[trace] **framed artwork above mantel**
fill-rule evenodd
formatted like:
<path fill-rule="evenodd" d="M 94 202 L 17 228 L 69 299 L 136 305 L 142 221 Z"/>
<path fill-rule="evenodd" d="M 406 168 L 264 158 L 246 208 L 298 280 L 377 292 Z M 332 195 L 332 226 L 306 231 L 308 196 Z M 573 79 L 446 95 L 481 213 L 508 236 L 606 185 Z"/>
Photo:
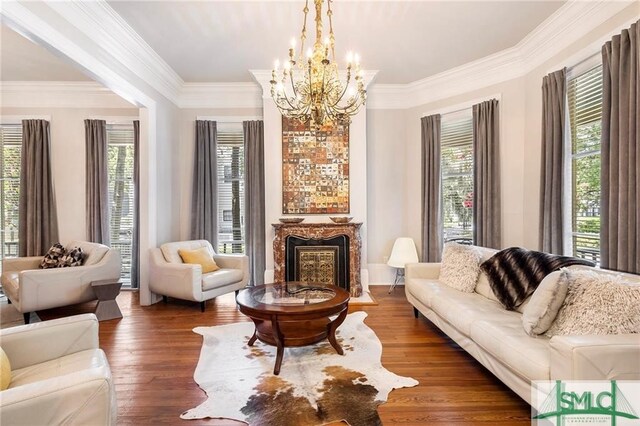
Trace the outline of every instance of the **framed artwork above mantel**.
<path fill-rule="evenodd" d="M 349 125 L 329 123 L 321 126 L 284 117 L 282 117 L 282 186 L 283 214 L 341 214 L 350 212 L 349 191 Z"/>

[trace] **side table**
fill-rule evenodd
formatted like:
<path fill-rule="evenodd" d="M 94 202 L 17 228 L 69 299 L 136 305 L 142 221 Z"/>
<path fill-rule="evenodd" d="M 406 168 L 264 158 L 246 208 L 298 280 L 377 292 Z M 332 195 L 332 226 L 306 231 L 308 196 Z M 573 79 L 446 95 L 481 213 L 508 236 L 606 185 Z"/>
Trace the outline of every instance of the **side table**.
<path fill-rule="evenodd" d="M 108 280 L 93 281 L 91 285 L 98 300 L 98 303 L 95 310 L 95 314 L 99 321 L 109 320 L 113 319 L 122 318 L 123 316 L 115 300 L 119 293 L 122 285 L 122 283 L 118 281 Z"/>

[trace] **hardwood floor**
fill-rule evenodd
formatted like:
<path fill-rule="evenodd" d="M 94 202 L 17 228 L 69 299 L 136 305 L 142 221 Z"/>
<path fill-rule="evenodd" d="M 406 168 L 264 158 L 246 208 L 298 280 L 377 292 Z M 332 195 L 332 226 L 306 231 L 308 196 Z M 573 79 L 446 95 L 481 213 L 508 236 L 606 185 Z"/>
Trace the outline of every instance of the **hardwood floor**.
<path fill-rule="evenodd" d="M 387 403 L 380 406 L 379 413 L 384 424 L 423 425 L 530 425 L 530 408 L 527 404 L 422 316 L 416 320 L 400 286 L 391 296 L 387 294 L 387 287 L 376 286 L 370 289 L 379 306 L 352 306 L 349 311 L 366 311 L 368 316 L 365 322 L 375 331 L 383 345 L 382 364 L 399 375 L 411 376 L 421 382 L 417 387 L 392 391 Z M 140 307 L 137 292 L 123 292 L 117 299 L 125 318 L 100 322 L 100 345 L 107 354 L 115 381 L 118 401 L 118 425 L 149 424 L 230 425 L 239 423 L 219 420 L 183 421 L 178 418 L 181 412 L 204 401 L 206 397 L 194 381 L 193 375 L 202 344 L 201 337 L 191 331 L 195 326 L 217 325 L 249 320 L 236 310 L 233 293 L 208 301 L 205 313 L 200 312 L 199 304 L 170 299 L 167 305 L 161 302 L 149 307 Z M 82 305 L 38 312 L 43 320 L 93 311 L 94 302 Z"/>

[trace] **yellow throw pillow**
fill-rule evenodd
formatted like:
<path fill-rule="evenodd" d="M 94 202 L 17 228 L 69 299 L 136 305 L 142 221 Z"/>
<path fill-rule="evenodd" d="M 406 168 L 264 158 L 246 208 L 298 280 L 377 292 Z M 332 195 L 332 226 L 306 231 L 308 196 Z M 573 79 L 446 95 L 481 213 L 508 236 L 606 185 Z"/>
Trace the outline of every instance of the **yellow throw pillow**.
<path fill-rule="evenodd" d="M 0 392 L 8 388 L 11 380 L 11 369 L 10 362 L 4 350 L 0 346 Z"/>
<path fill-rule="evenodd" d="M 202 248 L 194 250 L 187 250 L 179 249 L 178 252 L 184 263 L 191 264 L 197 264 L 201 265 L 202 269 L 202 273 L 207 273 L 216 271 L 220 269 L 212 257 L 209 253 L 206 247 L 202 247 Z"/>

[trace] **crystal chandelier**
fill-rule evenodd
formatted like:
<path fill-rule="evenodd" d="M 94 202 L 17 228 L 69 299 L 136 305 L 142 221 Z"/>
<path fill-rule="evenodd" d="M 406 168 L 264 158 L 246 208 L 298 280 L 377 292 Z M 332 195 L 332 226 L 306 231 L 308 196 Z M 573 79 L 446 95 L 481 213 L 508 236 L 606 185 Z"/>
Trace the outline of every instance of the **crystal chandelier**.
<path fill-rule="evenodd" d="M 358 55 L 348 54 L 346 61 L 346 76 L 342 82 L 335 54 L 335 39 L 332 24 L 331 0 L 327 0 L 327 14 L 329 26 L 329 36 L 323 39 L 322 7 L 324 0 L 314 0 L 315 9 L 316 39 L 314 44 L 305 51 L 306 31 L 309 0 L 305 0 L 304 19 L 300 39 L 301 43 L 298 56 L 295 54 L 296 40 L 292 38 L 288 61 L 284 61 L 280 71 L 280 62 L 276 61 L 272 74 L 271 85 L 271 95 L 283 116 L 296 119 L 302 122 L 311 120 L 318 126 L 327 122 L 340 123 L 349 123 L 351 119 L 365 102 L 366 96 Z"/>

